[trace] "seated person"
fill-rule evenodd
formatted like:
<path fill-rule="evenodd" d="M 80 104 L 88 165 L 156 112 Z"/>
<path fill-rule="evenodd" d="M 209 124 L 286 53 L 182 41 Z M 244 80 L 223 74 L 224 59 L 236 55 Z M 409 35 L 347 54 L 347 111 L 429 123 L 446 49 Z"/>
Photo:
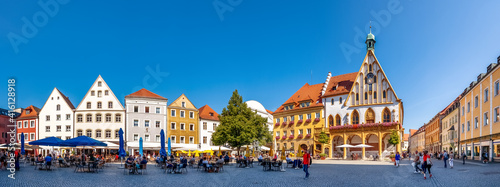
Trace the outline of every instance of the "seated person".
<path fill-rule="evenodd" d="M 292 160 L 287 154 L 286 159 L 287 163 L 291 163 L 292 161 Z"/>
<path fill-rule="evenodd" d="M 208 167 L 212 167 L 211 166 L 208 161 L 208 160 L 205 159 L 201 162 L 204 164 Z"/>
<path fill-rule="evenodd" d="M 45 157 L 46 164 L 50 169 L 52 159 L 51 155 L 50 154 Z"/>
<path fill-rule="evenodd" d="M 193 157 L 192 156 L 189 162 L 189 164 L 193 165 L 195 162 L 195 158 Z"/>
<path fill-rule="evenodd" d="M 227 155 L 225 155 L 224 160 L 224 162 L 228 163 L 230 160 L 229 156 Z"/>
<path fill-rule="evenodd" d="M 40 162 L 44 162 L 44 160 L 41 154 L 39 154 L 37 161 L 37 162 L 42 163 Z"/>
<path fill-rule="evenodd" d="M 263 158 L 262 153 L 260 156 L 259 154 L 258 161 L 261 162 L 262 162 Z"/>
<path fill-rule="evenodd" d="M 143 158 L 140 163 L 141 165 L 149 163 L 148 162 L 146 158 L 147 157 L 143 157 Z"/>
<path fill-rule="evenodd" d="M 216 162 L 217 165 L 220 165 L 224 164 L 224 160 L 222 159 L 218 159 Z"/>

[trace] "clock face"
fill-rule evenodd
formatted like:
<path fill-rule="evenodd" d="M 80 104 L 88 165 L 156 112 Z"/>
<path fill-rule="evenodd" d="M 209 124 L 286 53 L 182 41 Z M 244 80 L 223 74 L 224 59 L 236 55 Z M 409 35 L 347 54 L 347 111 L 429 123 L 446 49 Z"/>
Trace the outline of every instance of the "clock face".
<path fill-rule="evenodd" d="M 374 74 L 373 73 L 369 73 L 369 75 L 368 73 L 366 77 L 367 79 L 367 83 L 369 84 L 373 84 L 374 82 Z"/>

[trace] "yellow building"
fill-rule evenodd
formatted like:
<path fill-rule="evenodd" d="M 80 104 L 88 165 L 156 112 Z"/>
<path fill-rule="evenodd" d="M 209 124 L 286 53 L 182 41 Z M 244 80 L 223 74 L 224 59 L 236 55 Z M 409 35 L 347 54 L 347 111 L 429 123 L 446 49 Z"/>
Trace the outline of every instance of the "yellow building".
<path fill-rule="evenodd" d="M 487 68 L 487 72 L 478 75 L 477 80 L 472 82 L 464 91 L 461 95 L 460 104 L 460 129 L 459 131 L 461 151 L 465 151 L 470 158 L 479 159 L 483 153 L 487 153 L 489 158 L 499 159 L 498 154 L 500 151 L 500 96 L 500 73 L 498 63 L 500 63 L 500 55 L 495 63 L 490 64 Z"/>
<path fill-rule="evenodd" d="M 275 138 L 277 148 L 276 149 L 280 151 L 284 148 L 287 153 L 299 150 L 302 144 L 306 145 L 311 149 L 315 150 L 312 154 L 317 154 L 322 153 L 322 144 L 318 142 L 318 136 L 321 131 L 325 131 L 324 127 L 323 104 L 320 97 L 321 91 L 323 84 L 308 85 L 307 83 L 294 94 L 273 113 L 273 116 L 275 125 L 273 129 L 273 134 Z"/>
<path fill-rule="evenodd" d="M 189 100 L 183 93 L 182 95 L 170 104 L 167 108 L 169 113 L 167 119 L 168 126 L 167 127 L 167 137 L 170 137 L 172 143 L 181 144 L 192 144 L 188 147 L 196 147 L 194 145 L 199 143 L 198 130 L 198 124 L 199 114 L 197 109 Z"/>

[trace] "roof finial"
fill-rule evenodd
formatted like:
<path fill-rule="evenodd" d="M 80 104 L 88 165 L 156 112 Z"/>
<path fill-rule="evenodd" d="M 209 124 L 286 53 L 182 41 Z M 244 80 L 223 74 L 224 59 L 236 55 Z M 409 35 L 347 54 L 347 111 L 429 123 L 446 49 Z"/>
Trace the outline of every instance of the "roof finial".
<path fill-rule="evenodd" d="M 371 35 L 371 30 L 372 26 L 371 25 L 372 21 L 370 19 L 370 33 Z"/>

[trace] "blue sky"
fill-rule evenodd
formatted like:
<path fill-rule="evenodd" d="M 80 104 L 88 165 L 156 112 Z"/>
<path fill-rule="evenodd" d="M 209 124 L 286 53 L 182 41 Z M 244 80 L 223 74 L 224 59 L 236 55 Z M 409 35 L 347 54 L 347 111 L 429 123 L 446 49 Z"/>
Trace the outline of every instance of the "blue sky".
<path fill-rule="evenodd" d="M 6 86 L 7 79 L 13 77 L 17 80 L 17 105 L 24 108 L 30 105 L 42 107 L 53 88 L 58 87 L 76 106 L 100 73 L 118 98 L 123 102 L 124 96 L 144 87 L 173 101 L 184 92 L 197 108 L 207 104 L 219 112 L 225 107 L 233 91 L 238 89 L 244 100 L 258 100 L 272 112 L 305 83 L 316 84 L 324 81 L 328 72 L 336 75 L 358 71 L 365 54 L 364 46 L 359 47 L 368 31 L 369 20 L 373 20 L 373 32 L 376 36 L 376 55 L 399 97 L 403 100 L 405 108 L 405 129 L 418 128 L 457 97 L 479 73 L 485 72 L 488 64 L 495 62 L 500 53 L 500 27 L 498 23 L 500 2 L 496 1 L 387 1 L 248 1 L 129 1 L 62 1 L 56 6 L 49 6 L 49 14 L 35 1 L 2 1 L 0 8 L 0 46 L 1 78 Z M 0 89 L 0 94 L 5 102 L 0 104 L 0 108 L 6 108 L 7 89 Z M 342 47 L 350 46 L 351 53 L 343 52 Z M 151 74 L 158 66 L 161 76 Z"/>

